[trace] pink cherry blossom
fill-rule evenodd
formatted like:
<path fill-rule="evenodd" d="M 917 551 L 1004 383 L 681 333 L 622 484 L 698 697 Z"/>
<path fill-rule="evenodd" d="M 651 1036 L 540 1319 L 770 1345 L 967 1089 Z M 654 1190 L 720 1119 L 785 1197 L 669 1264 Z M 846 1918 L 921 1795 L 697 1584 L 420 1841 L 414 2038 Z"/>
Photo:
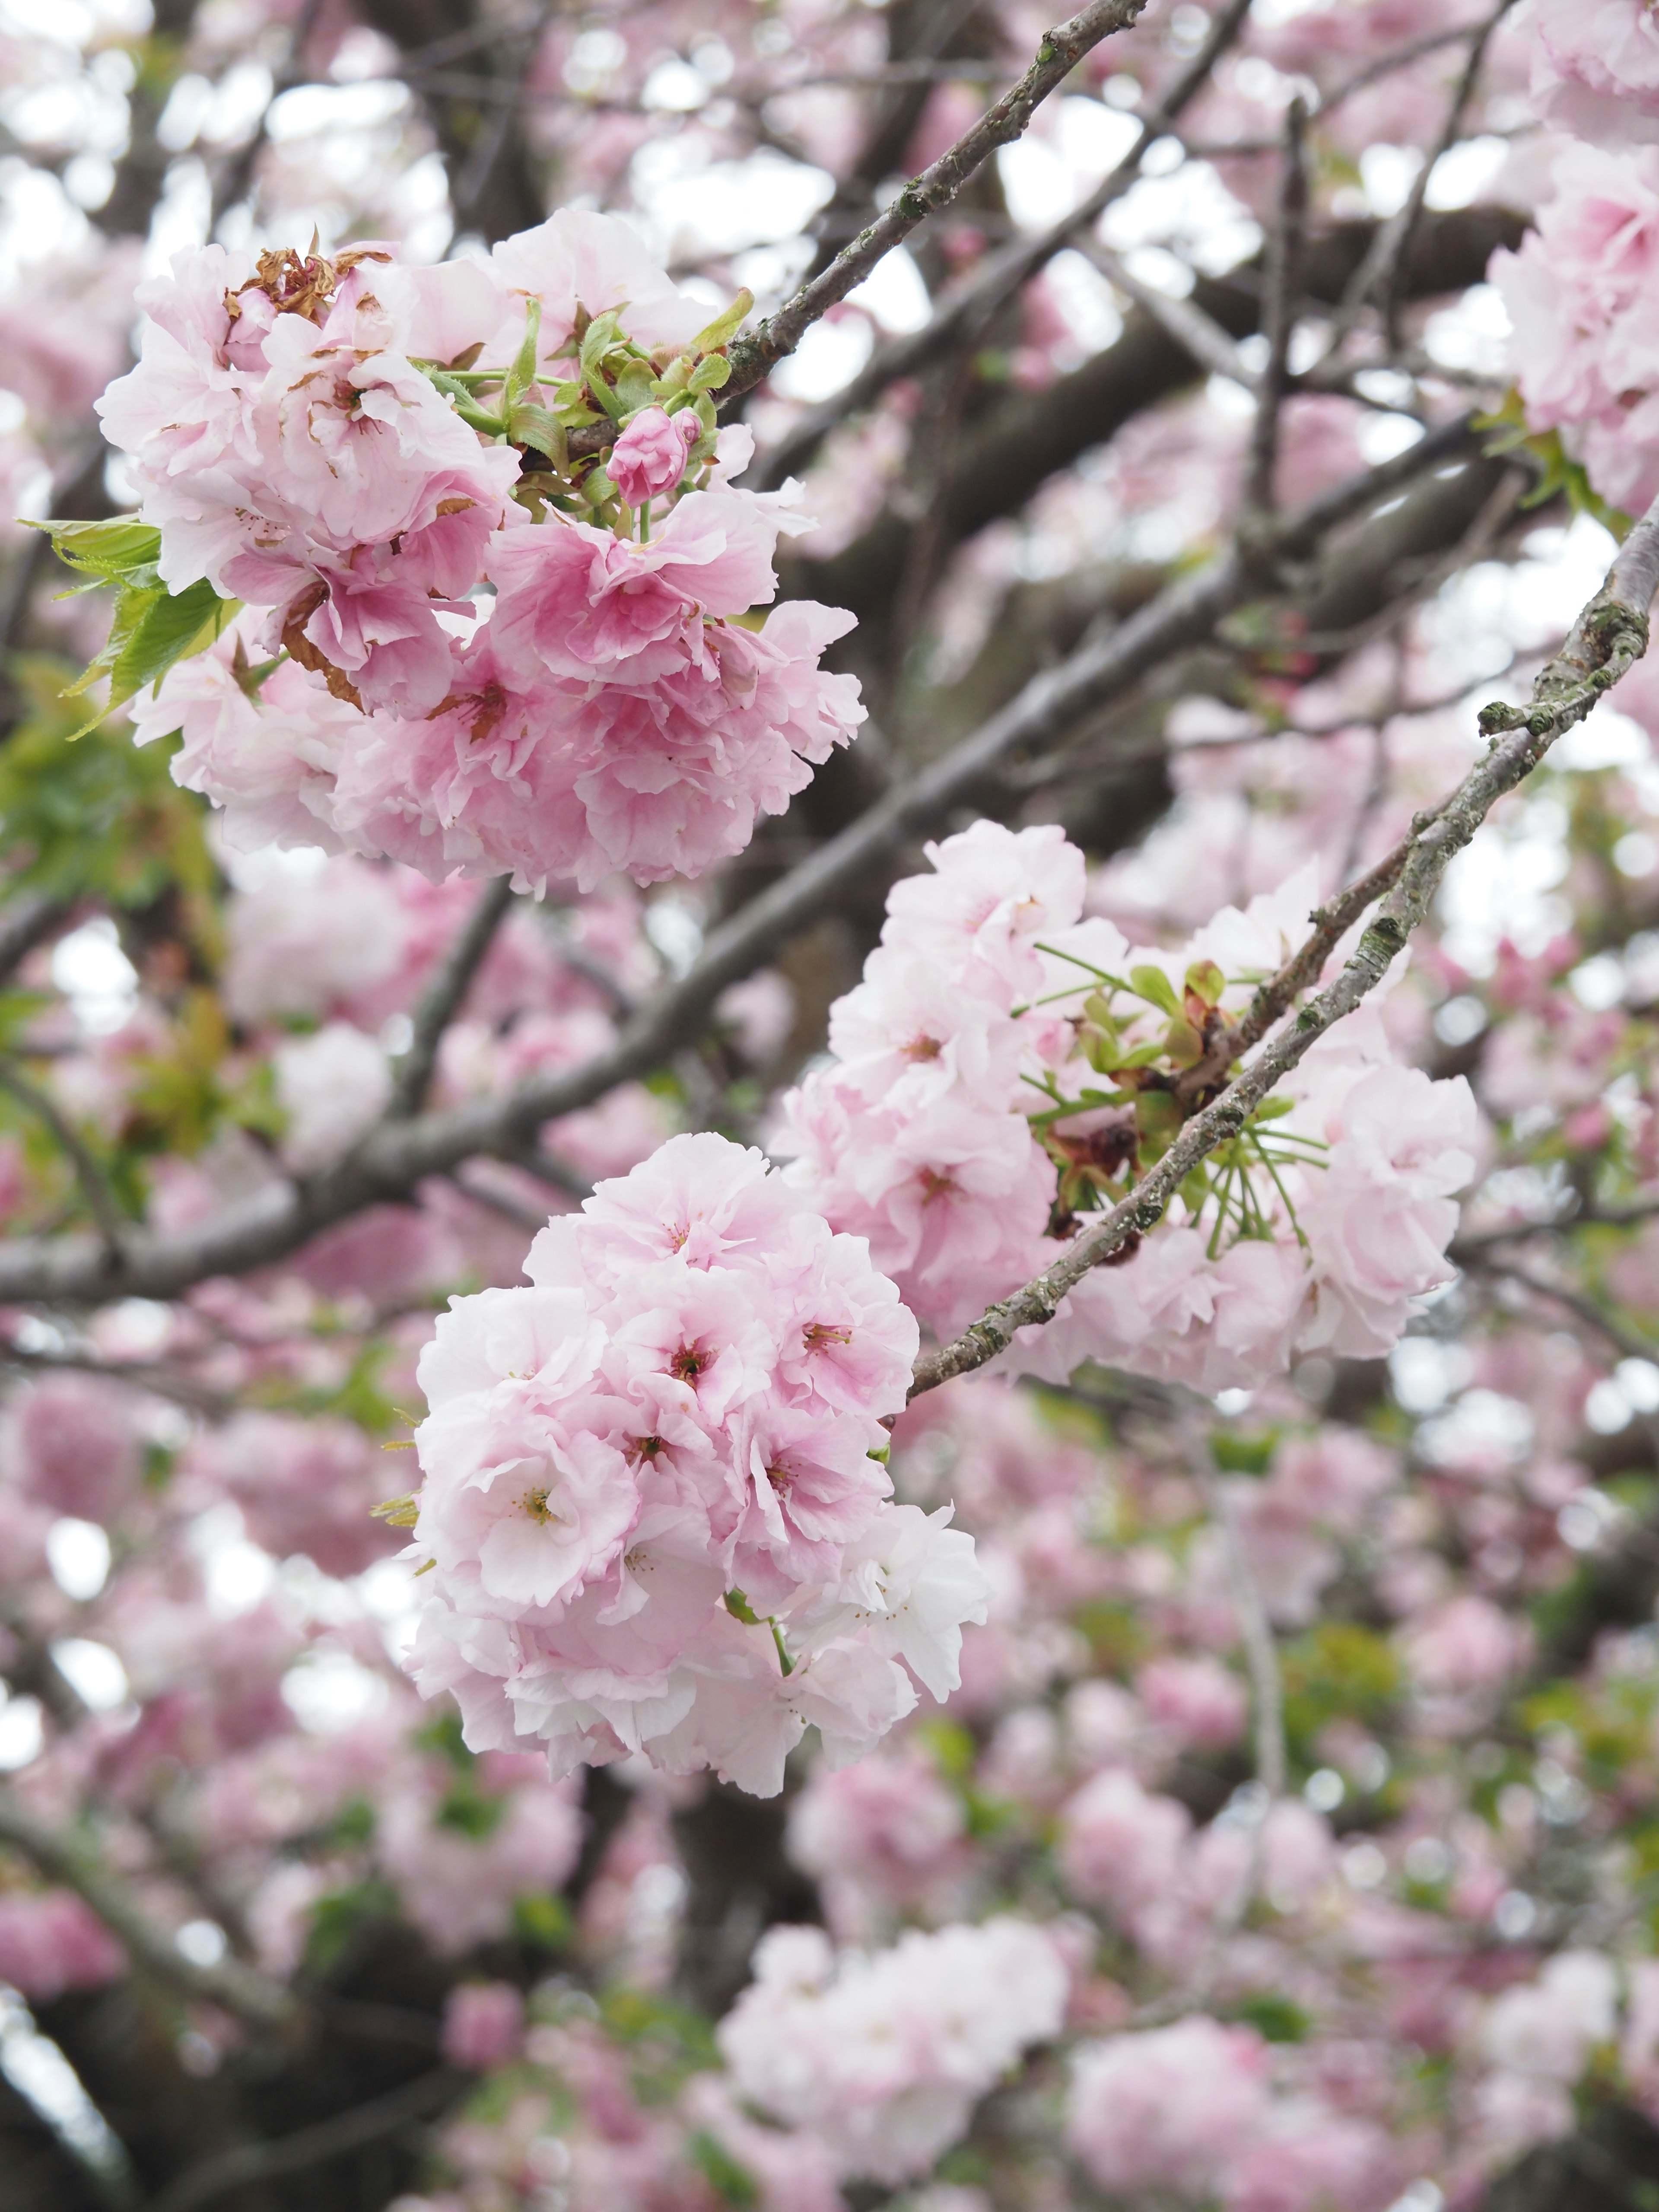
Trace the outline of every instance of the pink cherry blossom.
<path fill-rule="evenodd" d="M 1213 2194 L 1267 2115 L 1267 2051 L 1255 2033 L 1194 2014 L 1172 2026 L 1081 2046 L 1075 2055 L 1066 2123 L 1067 2140 L 1097 2184 L 1114 2196 L 1164 2189 L 1184 2199 L 1200 2200 Z"/>
<path fill-rule="evenodd" d="M 103 1923 L 79 1898 L 65 1889 L 9 1893 L 0 1898 L 0 1977 L 36 2002 L 52 2002 L 68 1990 L 94 1988 L 118 1978 L 126 1967 L 126 1954 Z"/>
<path fill-rule="evenodd" d="M 1094 1778 L 1061 1811 L 1060 1861 L 1069 1887 L 1079 1898 L 1104 1905 L 1116 1916 L 1127 1919 L 1165 1893 L 1178 1876 L 1181 1856 L 1193 1823 L 1185 1808 L 1173 1798 L 1146 1793 L 1130 1772 L 1113 1767 Z"/>
<path fill-rule="evenodd" d="M 508 1983 L 463 1983 L 451 1990 L 446 2003 L 442 2028 L 442 2051 L 451 2063 L 469 2071 L 483 2073 L 508 2063 L 518 2056 L 523 2039 L 524 2004 L 521 1994 Z"/>
<path fill-rule="evenodd" d="M 969 1538 L 912 1507 L 890 1505 L 884 1420 L 902 1404 L 917 1341 L 915 1324 L 854 1239 L 836 1236 L 758 1154 L 711 1134 L 680 1137 L 539 1235 L 526 1261 L 531 1289 L 491 1291 L 453 1302 L 418 1370 L 431 1410 L 416 1437 L 424 1474 L 415 1541 L 436 1568 L 413 1667 L 422 1691 L 454 1690 L 476 1747 L 544 1741 L 556 1771 L 640 1750 L 669 1773 L 709 1766 L 762 1795 L 781 1787 L 783 1759 L 808 1725 L 818 1726 L 832 1765 L 861 1754 L 916 1702 L 912 1674 L 939 1696 L 955 1684 L 963 1620 L 983 1617 L 985 1589 Z"/>
<path fill-rule="evenodd" d="M 67 1372 L 40 1377 L 12 1397 L 1 1443 L 9 1474 L 28 1498 L 58 1513 L 100 1522 L 108 1521 L 126 1501 L 138 1477 L 142 1449 L 134 1402 L 125 1390 L 95 1376 Z"/>
<path fill-rule="evenodd" d="M 686 411 L 672 417 L 661 407 L 652 406 L 635 415 L 612 448 L 606 462 L 607 472 L 629 505 L 637 508 L 675 489 L 684 474 L 688 446 L 696 441 L 699 427 L 694 416 Z"/>
<path fill-rule="evenodd" d="M 976 1928 L 953 1926 L 931 1935 L 908 1933 L 890 1951 L 837 1955 L 817 1929 L 786 1928 L 769 1932 L 755 1954 L 755 1979 L 717 2032 L 721 2051 L 740 2091 L 780 2120 L 809 2126 L 829 2144 L 842 2173 L 894 2183 L 921 2174 L 963 2128 L 972 2105 L 1020 2051 L 1056 2033 L 1064 2007 L 1067 1978 L 1057 1949 L 1037 1927 L 1000 1918 Z"/>

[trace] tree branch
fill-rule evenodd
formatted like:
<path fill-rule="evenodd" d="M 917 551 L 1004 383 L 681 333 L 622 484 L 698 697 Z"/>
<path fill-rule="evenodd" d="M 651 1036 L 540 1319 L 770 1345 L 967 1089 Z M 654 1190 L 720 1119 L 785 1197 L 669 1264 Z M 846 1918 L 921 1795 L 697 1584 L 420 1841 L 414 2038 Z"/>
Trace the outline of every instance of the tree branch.
<path fill-rule="evenodd" d="M 152 2198 L 145 2212 L 191 2212 L 229 2191 L 254 2183 L 304 2171 L 380 2140 L 444 2108 L 465 2085 L 463 2076 L 441 2066 L 349 2111 L 269 2142 L 240 2144 L 198 2162 Z"/>
<path fill-rule="evenodd" d="M 880 216 L 755 331 L 736 339 L 727 351 L 732 373 L 722 395 L 729 402 L 755 387 L 777 362 L 795 350 L 806 330 L 858 284 L 884 257 L 930 216 L 947 206 L 996 150 L 1022 136 L 1038 105 L 1065 82 L 1081 58 L 1103 39 L 1135 23 L 1148 0 L 1092 0 L 1067 21 L 1048 31 L 1028 71 L 969 131 L 923 172 L 906 184 Z"/>
<path fill-rule="evenodd" d="M 27 953 L 41 942 L 66 913 L 62 902 L 40 894 L 24 893 L 0 911 L 0 978 L 9 976 Z M 44 544 L 50 542 L 41 536 L 35 542 Z"/>
<path fill-rule="evenodd" d="M 1486 1254 L 1465 1252 L 1462 1261 L 1468 1272 L 1512 1283 L 1533 1297 L 1550 1302 L 1576 1317 L 1615 1351 L 1620 1358 L 1636 1358 L 1652 1364 L 1659 1349 L 1653 1340 L 1626 1329 L 1590 1297 L 1568 1285 L 1543 1279 L 1519 1264 Z"/>
<path fill-rule="evenodd" d="M 1138 136 L 1127 153 L 1076 208 L 1031 239 L 1012 241 L 988 260 L 975 276 L 946 295 L 922 329 L 890 341 L 835 395 L 805 414 L 777 444 L 759 456 L 743 481 L 757 489 L 771 489 L 808 460 L 831 428 L 872 402 L 893 382 L 915 374 L 987 318 L 1138 180 L 1141 155 L 1175 120 L 1202 88 L 1219 57 L 1237 34 L 1253 0 L 1231 0 L 1212 22 L 1208 34 L 1158 110 L 1141 118 Z"/>
<path fill-rule="evenodd" d="M 1191 1407 L 1182 1407 L 1177 1416 L 1187 1462 L 1222 1540 L 1251 1683 L 1256 1777 L 1270 1804 L 1285 1794 L 1288 1765 L 1284 1717 L 1284 1687 L 1277 1647 L 1259 1585 L 1244 1547 L 1231 1498 L 1218 1474 L 1210 1438 Z"/>
<path fill-rule="evenodd" d="M 1470 841 L 1496 802 L 1531 772 L 1557 738 L 1582 720 L 1647 649 L 1650 608 L 1659 581 L 1659 501 L 1656 501 L 1627 538 L 1601 589 L 1582 612 L 1561 652 L 1540 672 L 1528 709 L 1494 702 L 1478 719 L 1491 748 L 1421 830 L 1414 830 L 1401 875 L 1337 979 L 1308 1004 L 1224 1093 L 1188 1122 L 1170 1149 L 1134 1188 L 1037 1278 L 989 1310 L 956 1340 L 917 1360 L 911 1396 L 982 1365 L 1008 1348 L 1021 1328 L 1048 1322 L 1071 1289 L 1134 1234 L 1155 1228 L 1186 1176 L 1218 1145 L 1238 1133 L 1251 1113 L 1316 1042 L 1376 988 L 1413 931 L 1425 918 L 1450 860 Z"/>
<path fill-rule="evenodd" d="M 1466 113 L 1475 94 L 1491 39 L 1516 0 L 1498 0 L 1498 5 L 1476 31 L 1437 144 L 1425 154 L 1401 210 L 1379 238 L 1377 264 L 1369 286 L 1378 304 L 1387 347 L 1391 352 L 1398 344 L 1401 273 L 1425 206 L 1426 192 L 1436 165 L 1459 142 Z"/>
<path fill-rule="evenodd" d="M 1199 368 L 1235 380 L 1249 390 L 1257 389 L 1260 379 L 1243 362 L 1235 338 L 1192 300 L 1166 292 L 1136 277 L 1116 252 L 1091 237 L 1079 242 L 1079 250 L 1104 274 L 1113 286 L 1137 304 L 1189 353 Z"/>
<path fill-rule="evenodd" d="M 135 1960 L 185 1997 L 215 2004 L 258 2030 L 295 2031 L 305 2021 L 305 2009 L 289 1989 L 232 1956 L 206 1966 L 185 1958 L 165 1930 L 156 1926 L 125 1883 L 107 1869 L 84 1843 L 37 1818 L 9 1788 L 0 1787 L 0 1841 L 20 1851 L 46 1879 L 73 1890 L 125 1944 Z"/>
<path fill-rule="evenodd" d="M 418 1112 L 424 1103 L 442 1039 L 472 982 L 514 899 L 510 878 L 503 877 L 487 884 L 424 993 L 415 1013 L 410 1043 L 396 1065 L 392 1095 L 387 1111 L 387 1119 L 404 1119 Z"/>
<path fill-rule="evenodd" d="M 1304 153 L 1306 106 L 1299 94 L 1291 100 L 1286 112 L 1283 167 L 1276 221 L 1267 254 L 1264 326 L 1268 343 L 1268 359 L 1256 386 L 1256 407 L 1244 493 L 1245 514 L 1251 521 L 1273 510 L 1282 410 L 1288 386 L 1290 345 L 1294 331 L 1308 202 L 1308 184 Z"/>
<path fill-rule="evenodd" d="M 1471 447 L 1469 417 L 1443 424 L 1410 448 L 1263 530 L 1248 566 L 1231 552 L 1177 580 L 1109 634 L 1091 639 L 1067 660 L 1042 673 L 963 744 L 901 785 L 714 931 L 684 976 L 626 1024 L 613 1047 L 579 1067 L 534 1074 L 510 1095 L 380 1125 L 343 1162 L 303 1183 L 279 1182 L 198 1227 L 170 1235 L 138 1231 L 128 1237 L 118 1271 L 84 1238 L 0 1240 L 0 1303 L 97 1301 L 118 1294 L 168 1298 L 212 1274 L 244 1272 L 286 1255 L 322 1229 L 372 1204 L 404 1199 L 425 1176 L 447 1174 L 460 1162 L 480 1154 L 518 1160 L 544 1122 L 592 1104 L 620 1085 L 643 1076 L 696 1034 L 721 991 L 776 955 L 778 948 L 890 862 L 912 837 L 928 833 L 992 785 L 1016 757 L 1060 743 L 1082 719 L 1120 696 L 1178 651 L 1208 640 L 1220 619 L 1260 588 L 1262 565 L 1308 557 L 1331 530 Z"/>
<path fill-rule="evenodd" d="M 37 1085 L 10 1058 L 0 1055 L 0 1087 L 44 1123 L 68 1159 L 103 1242 L 105 1267 L 113 1271 L 121 1264 L 129 1224 L 120 1210 L 100 1164 L 46 1091 Z"/>

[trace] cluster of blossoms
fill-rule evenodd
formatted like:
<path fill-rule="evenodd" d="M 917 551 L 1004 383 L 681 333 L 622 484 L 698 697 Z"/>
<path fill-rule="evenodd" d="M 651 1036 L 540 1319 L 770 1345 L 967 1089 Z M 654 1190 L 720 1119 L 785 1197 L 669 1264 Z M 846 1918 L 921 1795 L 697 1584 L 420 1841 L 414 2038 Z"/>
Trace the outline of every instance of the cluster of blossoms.
<path fill-rule="evenodd" d="M 1056 827 L 1011 830 L 983 821 L 929 850 L 934 872 L 899 884 L 861 983 L 831 1009 L 833 1060 L 786 1100 L 781 1146 L 797 1154 L 788 1176 L 837 1229 L 860 1235 L 923 1322 L 948 1334 L 1042 1269 L 1091 1209 L 1115 1202 L 1172 1141 L 1183 1115 L 1178 1085 L 1301 940 L 1317 881 L 1304 869 L 1278 892 L 1218 915 L 1177 951 L 1133 948 L 1105 917 L 1085 916 L 1085 861 Z M 1313 1047 L 1291 1083 L 1184 1184 L 1169 1223 L 1083 1280 L 1045 1329 L 1024 1331 L 1009 1364 L 1058 1381 L 1090 1358 L 1211 1390 L 1257 1382 L 1304 1350 L 1375 1357 L 1398 1341 L 1416 1298 L 1447 1279 L 1444 1250 L 1457 1221 L 1454 1196 L 1474 1175 L 1475 1110 L 1468 1085 L 1395 1064 L 1381 1021 L 1368 1009 Z"/>
<path fill-rule="evenodd" d="M 1194 2014 L 1173 2026 L 1080 2046 L 1074 2051 L 1067 2138 L 1090 2177 L 1115 2199 L 1157 2191 L 1182 2203 L 1218 2203 L 1229 2212 L 1278 2212 L 1292 2206 L 1380 2207 L 1391 2200 L 1402 2177 L 1398 2150 L 1377 2126 L 1304 2098 L 1273 2096 L 1271 2049 L 1255 2031 Z"/>
<path fill-rule="evenodd" d="M 773 554 L 793 495 L 745 493 L 730 483 L 753 451 L 746 429 L 716 430 L 711 394 L 729 374 L 723 351 L 747 301 L 705 329 L 707 309 L 672 286 L 620 219 L 566 210 L 479 259 L 416 267 L 374 244 L 324 258 L 196 248 L 138 294 L 147 316 L 140 363 L 99 402 L 106 435 L 127 455 L 171 592 L 202 584 L 246 607 L 208 649 L 178 663 L 134 714 L 139 742 L 183 730 L 174 775 L 226 809 L 235 842 L 298 842 L 395 857 L 431 876 L 512 873 L 521 885 L 696 873 L 748 844 L 758 812 L 777 812 L 863 718 L 854 679 L 821 671 L 819 655 L 852 617 L 805 600 L 757 615 L 776 594 Z M 603 458 L 580 440 L 597 428 L 614 441 Z"/>
<path fill-rule="evenodd" d="M 836 1953 L 816 1928 L 775 1928 L 756 1949 L 753 1980 L 719 2029 L 719 2045 L 738 2093 L 780 2121 L 809 2130 L 828 2146 L 838 2172 L 892 2185 L 922 2175 L 964 2130 L 973 2106 L 1029 2048 L 1054 2038 L 1063 2025 L 1068 1990 L 1067 1970 L 1054 1941 L 1030 1922 L 1006 1917 L 906 1936 L 878 1954 Z"/>
<path fill-rule="evenodd" d="M 712 1768 L 758 1795 L 781 1789 L 785 1757 L 812 1721 L 836 1760 L 859 1757 L 916 1702 L 912 1674 L 939 1698 L 957 1686 L 962 1622 L 982 1618 L 988 1588 L 950 1514 L 891 1504 L 884 1425 L 902 1409 L 917 1344 L 917 1326 L 858 1238 L 836 1234 L 753 1152 L 709 1134 L 679 1137 L 538 1236 L 525 1266 L 532 1288 L 493 1290 L 453 1302 L 418 1369 L 430 1410 L 416 1435 L 426 1483 L 414 1511 L 415 1547 L 435 1571 L 413 1668 L 423 1692 L 454 1691 L 474 1750 L 545 1742 L 555 1773 L 638 1753 L 671 1773 Z"/>
<path fill-rule="evenodd" d="M 1559 432 L 1565 452 L 1583 465 L 1595 491 L 1615 506 L 1638 514 L 1659 491 L 1659 321 L 1652 307 L 1654 271 L 1659 260 L 1659 28 L 1644 0 L 1601 0 L 1594 6 L 1574 6 L 1570 0 L 1539 0 L 1534 12 L 1532 101 L 1544 120 L 1568 136 L 1557 139 L 1548 176 L 1549 191 L 1518 252 L 1499 251 L 1491 270 L 1512 324 L 1511 365 L 1529 428 Z"/>

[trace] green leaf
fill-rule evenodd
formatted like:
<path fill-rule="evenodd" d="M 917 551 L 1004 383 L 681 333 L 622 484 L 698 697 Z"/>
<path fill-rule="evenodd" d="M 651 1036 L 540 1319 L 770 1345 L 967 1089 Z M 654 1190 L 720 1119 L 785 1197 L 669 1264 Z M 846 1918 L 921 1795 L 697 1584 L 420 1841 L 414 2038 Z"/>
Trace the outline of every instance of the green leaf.
<path fill-rule="evenodd" d="M 725 1607 L 732 1616 L 746 1625 L 758 1626 L 764 1625 L 761 1617 L 757 1614 L 741 1590 L 735 1588 L 724 1595 Z"/>
<path fill-rule="evenodd" d="M 470 1775 L 458 1779 L 444 1798 L 434 1816 L 434 1824 L 478 1843 L 489 1839 L 497 1829 L 507 1809 L 507 1801 L 478 1790 Z"/>
<path fill-rule="evenodd" d="M 30 704 L 0 755 L 0 855 L 5 858 L 8 892 L 27 889 L 67 902 L 91 895 L 127 909 L 145 908 L 170 889 L 183 894 L 182 915 L 208 965 L 216 964 L 216 926 L 210 899 L 216 870 L 204 841 L 205 804 L 173 784 L 168 766 L 177 744 L 169 738 L 137 749 L 119 726 L 95 731 L 74 745 L 69 741 L 77 717 L 61 695 L 69 669 L 45 657 L 23 656 L 12 664 L 13 678 Z"/>
<path fill-rule="evenodd" d="M 753 294 L 745 288 L 738 292 L 726 310 L 691 340 L 690 349 L 696 354 L 707 354 L 724 346 L 735 336 L 754 306 Z"/>
<path fill-rule="evenodd" d="M 1268 2043 L 1297 2043 L 1304 2040 L 1312 2025 L 1310 2015 L 1289 1998 L 1276 1991 L 1264 1990 L 1251 1994 L 1231 2007 L 1230 2015 L 1253 2027 Z"/>
<path fill-rule="evenodd" d="M 689 389 L 695 393 L 720 389 L 728 381 L 731 374 L 731 364 L 722 355 L 709 355 L 699 362 L 690 380 Z"/>
<path fill-rule="evenodd" d="M 524 338 L 505 378 L 503 412 L 510 416 L 514 404 L 537 380 L 541 302 L 533 294 L 526 301 L 526 326 Z"/>
<path fill-rule="evenodd" d="M 925 1742 L 943 1777 L 955 1783 L 965 1784 L 972 1773 L 978 1754 L 973 1736 L 963 1724 L 940 1716 L 920 1723 L 913 1732 Z"/>
<path fill-rule="evenodd" d="M 1529 428 L 1519 390 L 1512 386 L 1497 411 L 1474 417 L 1474 428 L 1495 434 L 1484 450 L 1494 457 L 1524 447 L 1542 465 L 1540 480 L 1520 502 L 1524 509 L 1538 506 L 1564 495 L 1572 514 L 1587 513 L 1621 543 L 1633 526 L 1632 515 L 1613 506 L 1595 492 L 1583 465 L 1567 454 L 1559 430 L 1534 431 Z"/>
<path fill-rule="evenodd" d="M 513 443 L 530 447 L 557 462 L 566 450 L 564 429 L 546 406 L 536 402 L 519 400 L 513 405 L 508 417 L 507 435 Z"/>
<path fill-rule="evenodd" d="M 1401 1669 L 1398 1656 L 1385 1638 L 1358 1623 L 1328 1620 L 1282 1648 L 1281 1660 L 1285 1686 L 1286 1726 L 1293 1744 L 1312 1756 L 1314 1743 L 1325 1728 L 1338 1718 L 1354 1719 L 1372 1727 L 1382 1724 L 1399 1691 Z"/>
<path fill-rule="evenodd" d="M 650 367 L 647 362 L 630 360 L 623 364 L 617 375 L 614 395 L 623 415 L 629 416 L 655 404 Z"/>
<path fill-rule="evenodd" d="M 215 641 L 240 603 L 222 599 L 204 580 L 174 596 L 163 586 L 122 583 L 109 640 L 81 678 L 64 690 L 65 698 L 81 696 L 106 675 L 110 687 L 106 703 L 87 716 L 70 735 L 70 743 L 83 737 L 147 685 L 156 685 L 171 667 Z"/>
<path fill-rule="evenodd" d="M 1206 959 L 1191 964 L 1186 971 L 1183 988 L 1208 1007 L 1218 1006 L 1225 989 L 1225 976 L 1215 961 Z"/>
<path fill-rule="evenodd" d="M 1269 1430 L 1253 1435 L 1218 1429 L 1211 1438 L 1212 1453 L 1218 1467 L 1226 1472 L 1260 1477 L 1267 1475 L 1278 1443 L 1277 1431 Z"/>
<path fill-rule="evenodd" d="M 561 1949 L 568 1941 L 573 1926 L 569 1906 L 561 1896 L 548 1892 L 522 1893 L 513 1904 L 513 1920 L 515 1932 L 527 1943 L 549 1950 Z"/>
<path fill-rule="evenodd" d="M 700 2130 L 690 2137 L 686 2148 L 708 2183 L 726 2203 L 744 2212 L 758 2202 L 761 2190 L 754 2176 L 707 2130 Z"/>
<path fill-rule="evenodd" d="M 1125 1051 L 1114 1044 L 1109 1047 L 1103 1062 L 1096 1062 L 1097 1073 L 1115 1073 L 1152 1066 L 1164 1056 L 1165 1047 L 1162 1042 L 1150 1042 Z"/>
<path fill-rule="evenodd" d="M 465 383 L 441 370 L 429 369 L 425 372 L 434 387 L 450 400 L 457 415 L 470 427 L 487 436 L 496 437 L 502 434 L 504 425 L 501 416 L 479 404 Z"/>
<path fill-rule="evenodd" d="M 1182 1010 L 1172 983 L 1162 969 L 1148 963 L 1135 966 L 1130 971 L 1128 981 L 1131 990 L 1138 996 L 1158 1007 L 1170 1017 L 1179 1017 Z"/>
<path fill-rule="evenodd" d="M 580 381 L 560 382 L 554 389 L 553 410 L 557 420 L 569 428 L 585 427 L 602 419 L 600 413 L 589 404 L 586 385 Z"/>
<path fill-rule="evenodd" d="M 356 1885 L 319 1899 L 313 1910 L 311 1930 L 306 1950 L 306 1964 L 311 1974 L 322 1975 L 338 1964 L 359 1937 L 374 1924 L 395 1921 L 398 1910 L 398 1900 L 389 1884 L 374 1876 Z"/>
<path fill-rule="evenodd" d="M 79 572 L 101 580 L 119 580 L 140 569 L 153 567 L 160 554 L 160 530 L 143 524 L 136 514 L 125 514 L 96 521 L 46 520 L 27 525 L 47 533 L 59 560 Z"/>
<path fill-rule="evenodd" d="M 579 359 L 585 377 L 591 381 L 598 374 L 600 365 L 607 354 L 625 345 L 626 342 L 617 312 L 607 311 L 590 322 L 580 340 Z"/>
<path fill-rule="evenodd" d="M 1180 1069 L 1195 1066 L 1203 1055 L 1203 1042 L 1198 1032 L 1186 1018 L 1178 1016 L 1169 1023 L 1165 1047 L 1170 1065 Z"/>

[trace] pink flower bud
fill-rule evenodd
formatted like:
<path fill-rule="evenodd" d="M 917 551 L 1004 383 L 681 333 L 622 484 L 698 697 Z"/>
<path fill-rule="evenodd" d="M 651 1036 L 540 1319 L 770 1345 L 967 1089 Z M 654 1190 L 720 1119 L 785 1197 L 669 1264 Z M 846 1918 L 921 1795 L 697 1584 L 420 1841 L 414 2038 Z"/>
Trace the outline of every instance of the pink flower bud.
<path fill-rule="evenodd" d="M 470 2071 L 484 2072 L 515 2059 L 521 2045 L 524 2021 L 523 2001 L 519 1991 L 506 1983 L 461 1984 L 453 1989 L 447 2000 L 442 2027 L 442 2052 L 453 2063 Z"/>
<path fill-rule="evenodd" d="M 690 410 L 672 418 L 660 407 L 650 407 L 635 416 L 621 435 L 611 453 L 607 471 L 625 501 L 635 508 L 675 489 L 684 473 L 687 451 L 697 434 L 698 422 Z"/>

